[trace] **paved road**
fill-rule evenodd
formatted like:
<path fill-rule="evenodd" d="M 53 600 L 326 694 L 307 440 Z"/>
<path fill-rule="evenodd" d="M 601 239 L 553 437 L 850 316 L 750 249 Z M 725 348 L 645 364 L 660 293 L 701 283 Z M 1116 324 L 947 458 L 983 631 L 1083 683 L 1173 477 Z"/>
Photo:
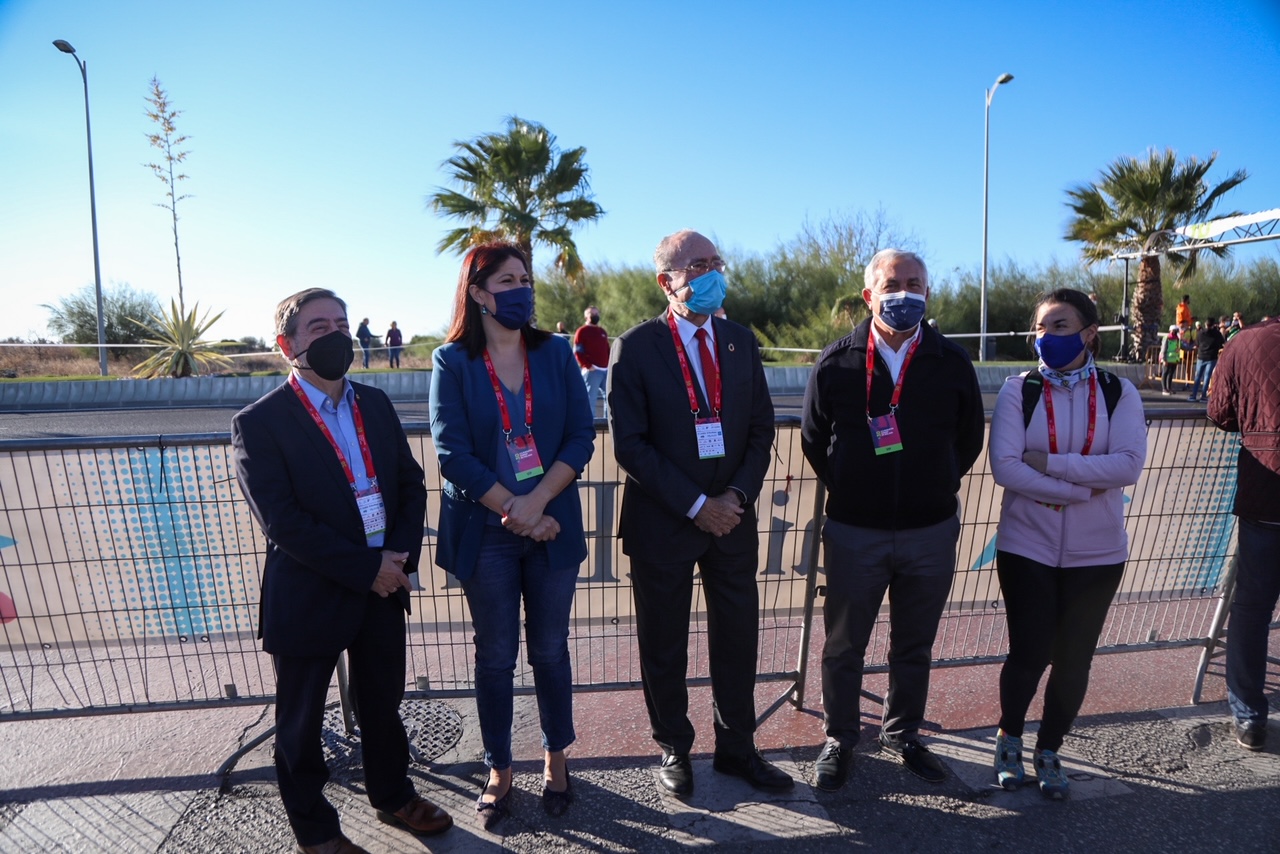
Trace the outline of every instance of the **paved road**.
<path fill-rule="evenodd" d="M 138 436 L 227 433 L 238 407 L 203 407 L 205 408 L 16 413 L 0 411 L 0 440 L 83 437 Z M 1143 403 L 1149 412 L 1202 411 L 1204 406 L 1188 403 L 1183 395 L 1163 396 L 1157 391 L 1142 390 Z M 396 408 L 404 424 L 426 426 L 429 417 L 426 401 L 396 402 Z M 779 415 L 799 416 L 802 400 L 799 394 L 774 395 L 775 410 Z M 988 412 L 993 408 L 996 394 L 984 394 L 984 404 Z"/>

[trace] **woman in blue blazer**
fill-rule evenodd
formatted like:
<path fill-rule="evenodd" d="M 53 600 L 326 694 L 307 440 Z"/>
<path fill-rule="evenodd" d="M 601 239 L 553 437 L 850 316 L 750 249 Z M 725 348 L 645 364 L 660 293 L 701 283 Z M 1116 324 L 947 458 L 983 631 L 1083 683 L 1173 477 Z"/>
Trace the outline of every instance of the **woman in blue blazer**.
<path fill-rule="evenodd" d="M 460 580 L 467 598 L 475 632 L 476 699 L 489 778 L 476 803 L 484 827 L 489 830 L 506 814 L 512 783 L 513 676 L 518 650 L 521 599 L 526 617 L 526 657 L 533 671 L 545 754 L 543 806 L 552 816 L 562 815 L 573 799 L 563 751 L 576 739 L 572 719 L 572 676 L 567 641 L 569 620 L 579 566 L 587 554 L 577 480 L 593 453 L 595 433 L 584 384 L 568 342 L 531 326 L 532 285 L 525 256 L 515 245 L 500 243 L 474 247 L 463 260 L 447 342 L 434 351 L 430 399 L 431 429 L 444 482 L 435 562 Z"/>

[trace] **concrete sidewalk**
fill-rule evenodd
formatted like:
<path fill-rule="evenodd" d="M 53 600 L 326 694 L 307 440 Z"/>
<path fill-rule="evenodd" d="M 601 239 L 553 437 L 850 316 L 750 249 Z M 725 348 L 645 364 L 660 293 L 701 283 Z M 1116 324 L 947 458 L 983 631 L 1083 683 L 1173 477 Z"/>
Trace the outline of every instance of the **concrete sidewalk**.
<path fill-rule="evenodd" d="M 457 825 L 441 837 L 421 841 L 378 822 L 363 797 L 356 741 L 344 734 L 337 709 L 330 711 L 324 736 L 334 775 L 328 791 L 350 838 L 374 852 L 565 851 L 670 851 L 718 844 L 733 851 L 820 852 L 862 848 L 873 852 L 1006 850 L 1085 851 L 1274 852 L 1280 849 L 1280 734 L 1273 720 L 1267 751 L 1249 754 L 1236 745 L 1222 701 L 1179 707 L 1195 649 L 1099 656 L 1094 669 L 1095 689 L 1062 753 L 1072 780 L 1071 800 L 1046 802 L 1031 785 L 1011 794 L 994 787 L 990 773 L 997 666 L 936 669 L 927 736 L 952 773 L 944 784 L 928 785 L 874 748 L 879 704 L 864 703 L 865 730 L 849 784 L 839 793 L 818 792 L 809 786 L 822 738 L 814 675 L 806 709 L 781 708 L 762 725 L 757 739 L 765 754 L 798 778 L 794 792 L 764 795 L 711 769 L 709 699 L 704 688 L 691 691 L 691 713 L 700 734 L 695 752 L 696 793 L 686 804 L 659 794 L 654 783 L 655 754 L 638 691 L 577 696 L 578 741 L 569 753 L 576 801 L 564 818 L 552 819 L 543 812 L 536 710 L 530 697 L 517 697 L 516 787 L 512 814 L 488 835 L 475 823 L 473 801 L 485 776 L 473 701 L 408 700 L 404 710 L 417 755 L 412 771 L 421 793 L 452 812 Z M 215 772 L 234 752 L 270 725 L 270 706 L 0 724 L 0 852 L 287 852 L 294 848 L 275 786 L 270 739 L 242 757 L 224 780 Z M 778 685 L 759 686 L 761 710 L 781 691 Z M 882 694 L 887 680 L 881 675 L 867 678 L 868 691 Z M 1221 679 L 1211 675 L 1206 696 L 1221 696 Z"/>

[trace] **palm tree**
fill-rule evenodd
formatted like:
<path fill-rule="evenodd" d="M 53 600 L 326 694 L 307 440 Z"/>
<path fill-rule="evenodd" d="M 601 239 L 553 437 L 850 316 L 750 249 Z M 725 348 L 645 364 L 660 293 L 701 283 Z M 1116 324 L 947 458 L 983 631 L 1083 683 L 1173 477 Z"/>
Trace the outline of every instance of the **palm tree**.
<path fill-rule="evenodd" d="M 182 313 L 177 302 L 172 300 L 169 315 L 153 314 L 150 324 L 134 319 L 135 324 L 154 331 L 156 338 L 146 338 L 143 342 L 158 346 L 157 352 L 135 367 L 134 372 L 137 376 L 148 379 L 166 377 L 181 378 L 199 375 L 201 368 L 209 370 L 223 370 L 233 367 L 232 361 L 215 349 L 219 344 L 203 340 L 201 336 L 222 317 L 222 311 L 210 319 L 206 310 L 203 316 L 197 318 L 198 306 L 194 306 L 188 313 Z"/>
<path fill-rule="evenodd" d="M 1105 261 L 1124 251 L 1147 251 L 1155 253 L 1141 256 L 1137 288 L 1133 296 L 1132 317 L 1137 331 L 1133 338 L 1133 357 L 1141 362 L 1147 346 L 1156 344 L 1163 311 L 1160 257 L 1162 253 L 1178 270 L 1177 282 L 1194 273 L 1198 251 L 1170 251 L 1174 229 L 1206 220 L 1222 196 L 1248 178 L 1246 170 L 1238 170 L 1211 189 L 1204 179 L 1217 157 L 1216 151 L 1203 162 L 1193 156 L 1180 163 L 1174 150 L 1149 150 L 1145 159 L 1123 156 L 1108 166 L 1097 183 L 1078 186 L 1068 191 L 1068 205 L 1076 215 L 1069 222 L 1066 239 L 1085 243 L 1081 256 L 1087 261 Z M 1227 255 L 1228 247 L 1209 248 L 1218 258 Z M 1218 216 L 1235 216 L 1236 212 Z"/>
<path fill-rule="evenodd" d="M 434 212 L 461 220 L 468 224 L 449 231 L 439 243 L 436 250 L 464 254 L 470 247 L 494 239 L 506 239 L 518 244 L 532 265 L 534 241 L 556 248 L 555 266 L 572 282 L 584 271 L 571 231 L 576 224 L 597 220 L 605 211 L 591 199 L 584 147 L 560 151 L 555 138 L 543 125 L 513 116 L 506 118 L 506 130 L 453 143 L 458 153 L 444 163 L 450 178 L 462 191 L 440 189 L 426 199 Z"/>

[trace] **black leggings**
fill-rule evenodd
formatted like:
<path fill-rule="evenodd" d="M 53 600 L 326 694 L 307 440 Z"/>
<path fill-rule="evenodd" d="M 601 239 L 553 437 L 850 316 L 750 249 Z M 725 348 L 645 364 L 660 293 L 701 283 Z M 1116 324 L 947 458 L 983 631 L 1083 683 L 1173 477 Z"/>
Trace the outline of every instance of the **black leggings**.
<path fill-rule="evenodd" d="M 1173 392 L 1173 381 L 1180 363 L 1164 363 L 1162 379 L 1162 390 L 1168 392 Z"/>
<path fill-rule="evenodd" d="M 1060 568 L 1048 566 L 1005 551 L 997 551 L 997 570 L 1006 607 L 1010 651 L 1000 674 L 1001 728 L 1010 735 L 1022 737 L 1027 712 L 1044 670 L 1052 664 L 1045 692 L 1044 708 L 1035 749 L 1058 751 L 1071 727 L 1086 695 L 1092 658 L 1108 612 L 1109 606 L 1123 576 L 1124 563 L 1102 566 Z"/>

